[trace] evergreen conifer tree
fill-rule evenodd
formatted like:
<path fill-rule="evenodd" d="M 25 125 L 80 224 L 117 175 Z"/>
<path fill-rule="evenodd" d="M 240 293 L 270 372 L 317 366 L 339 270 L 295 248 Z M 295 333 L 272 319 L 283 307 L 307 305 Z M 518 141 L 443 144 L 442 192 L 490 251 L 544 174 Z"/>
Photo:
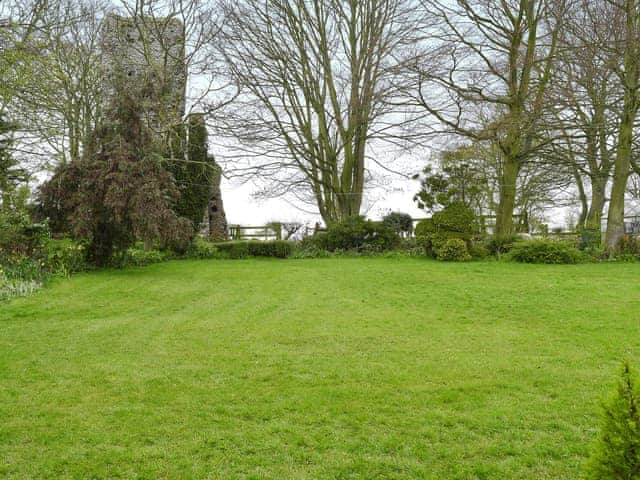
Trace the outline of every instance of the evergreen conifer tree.
<path fill-rule="evenodd" d="M 588 478 L 594 480 L 640 480 L 640 397 L 635 377 L 628 362 L 625 360 L 616 390 L 609 401 L 605 403 L 602 415 L 600 435 L 593 450 L 588 468 Z"/>

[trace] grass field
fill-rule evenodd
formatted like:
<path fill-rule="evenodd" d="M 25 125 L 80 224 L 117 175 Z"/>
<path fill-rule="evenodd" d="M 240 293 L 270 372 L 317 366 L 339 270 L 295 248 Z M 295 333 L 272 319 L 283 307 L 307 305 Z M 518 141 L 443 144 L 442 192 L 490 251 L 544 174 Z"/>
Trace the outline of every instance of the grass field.
<path fill-rule="evenodd" d="M 0 479 L 114 479 L 578 479 L 597 428 L 599 402 L 615 382 L 621 358 L 640 361 L 640 267 L 629 264 L 536 266 L 502 263 L 443 264 L 419 259 L 340 259 L 307 260 L 179 261 L 138 269 L 90 273 L 59 281 L 35 295 L 0 307 Z"/>

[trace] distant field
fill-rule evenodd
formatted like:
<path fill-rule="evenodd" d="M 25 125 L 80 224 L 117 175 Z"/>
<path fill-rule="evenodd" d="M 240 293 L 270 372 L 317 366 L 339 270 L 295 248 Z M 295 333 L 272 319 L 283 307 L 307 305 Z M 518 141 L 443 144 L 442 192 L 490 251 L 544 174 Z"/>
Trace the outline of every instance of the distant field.
<path fill-rule="evenodd" d="M 501 263 L 444 264 L 420 259 L 337 259 L 307 260 L 178 261 L 137 269 L 82 274 L 56 283 L 33 296 L 0 306 L 0 478 L 19 479 L 274 479 L 578 479 L 597 427 L 599 402 L 613 384 L 623 356 L 640 365 L 640 266 L 628 264 L 537 266 Z"/>

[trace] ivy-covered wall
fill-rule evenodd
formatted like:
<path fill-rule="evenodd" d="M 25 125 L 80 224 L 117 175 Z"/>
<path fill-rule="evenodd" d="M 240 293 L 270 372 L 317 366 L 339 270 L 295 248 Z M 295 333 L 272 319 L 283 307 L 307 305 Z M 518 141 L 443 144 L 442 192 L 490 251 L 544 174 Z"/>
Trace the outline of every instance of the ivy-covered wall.
<path fill-rule="evenodd" d="M 207 209 L 212 181 L 214 176 L 214 167 L 212 159 L 207 154 L 207 132 L 204 117 L 200 114 L 191 114 L 188 119 L 186 125 L 181 125 L 175 129 L 171 157 L 168 168 L 173 175 L 180 194 L 175 209 L 178 214 L 189 219 L 196 231 L 201 229 L 204 213 Z"/>

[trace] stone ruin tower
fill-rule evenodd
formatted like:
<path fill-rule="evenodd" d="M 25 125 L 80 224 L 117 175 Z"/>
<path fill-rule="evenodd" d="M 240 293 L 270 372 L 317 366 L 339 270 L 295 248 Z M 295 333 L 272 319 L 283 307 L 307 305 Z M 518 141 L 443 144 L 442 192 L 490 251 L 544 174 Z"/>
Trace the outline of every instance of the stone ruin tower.
<path fill-rule="evenodd" d="M 185 122 L 187 73 L 185 62 L 185 42 L 183 25 L 178 19 L 140 17 L 135 19 L 111 14 L 104 21 L 101 37 L 102 62 L 105 70 L 105 98 L 107 102 L 123 88 L 130 88 L 141 93 L 144 116 L 152 130 L 162 138 L 170 142 L 171 135 L 191 121 L 204 122 L 202 115 L 196 114 Z M 208 156 L 214 169 L 211 179 L 211 186 L 207 209 L 204 213 L 203 232 L 215 240 L 226 240 L 228 236 L 227 231 L 227 223 L 220 192 L 221 168 Z M 183 155 L 188 158 L 188 148 L 184 144 Z"/>
<path fill-rule="evenodd" d="M 123 89 L 130 89 L 140 95 L 145 115 L 154 131 L 164 135 L 173 127 L 181 123 L 185 113 L 185 102 L 187 74 L 185 64 L 184 29 L 180 21 L 173 19 L 152 19 L 141 17 L 135 19 L 111 14 L 104 21 L 101 39 L 102 60 L 105 71 L 105 91 L 107 100 Z"/>
<path fill-rule="evenodd" d="M 228 239 L 228 227 L 222 199 L 220 186 L 221 182 L 222 170 L 216 163 L 211 187 L 207 213 L 205 215 L 205 222 L 208 216 L 208 234 L 211 239 L 215 241 L 223 241 Z"/>

